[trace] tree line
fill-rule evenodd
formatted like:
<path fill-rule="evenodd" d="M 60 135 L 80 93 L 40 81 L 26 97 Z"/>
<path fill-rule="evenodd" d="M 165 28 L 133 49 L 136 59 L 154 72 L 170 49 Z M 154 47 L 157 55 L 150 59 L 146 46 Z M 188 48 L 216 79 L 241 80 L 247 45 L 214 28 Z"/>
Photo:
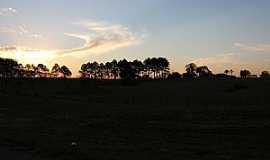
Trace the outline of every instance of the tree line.
<path fill-rule="evenodd" d="M 71 76 L 73 74 L 72 73 L 68 67 L 64 65 L 62 66 L 61 66 L 57 64 L 54 65 L 51 70 L 48 69 L 46 65 L 42 64 L 35 65 L 31 64 L 25 64 L 27 65 L 20 64 L 16 61 L 12 59 L 8 59 L 0 58 L 0 77 L 5 78 L 52 78 L 58 78 L 62 77 L 66 78 Z"/>
<path fill-rule="evenodd" d="M 169 75 L 169 61 L 165 58 L 160 57 L 158 58 L 148 58 L 143 61 L 144 62 L 137 60 L 132 61 L 128 61 L 125 59 L 119 61 L 115 60 L 105 63 L 89 62 L 81 66 L 81 70 L 79 71 L 81 75 L 82 78 L 101 79 L 150 79 L 148 78 L 157 79 L 166 79 Z"/>
<path fill-rule="evenodd" d="M 193 63 L 187 64 L 185 67 L 186 72 L 182 74 L 175 72 L 170 73 L 170 62 L 165 58 L 161 57 L 157 58 L 155 57 L 153 58 L 148 58 L 143 61 L 138 60 L 130 61 L 124 59 L 119 61 L 115 60 L 106 63 L 90 62 L 81 65 L 79 72 L 80 74 L 80 78 L 92 79 L 96 79 L 100 80 L 103 79 L 110 80 L 125 79 L 129 80 L 142 79 L 185 79 L 208 78 L 208 79 L 215 78 L 237 78 L 233 75 L 234 71 L 231 69 L 227 69 L 222 73 L 218 74 L 214 74 L 207 66 L 198 66 Z M 50 70 L 46 65 L 42 64 L 35 65 L 31 64 L 23 65 L 12 59 L 0 58 L 0 78 L 67 78 L 72 76 L 72 72 L 67 66 L 63 65 L 55 64 Z M 252 75 L 249 70 L 244 69 L 240 71 L 240 78 L 257 78 L 257 75 Z M 270 75 L 268 71 L 263 71 L 260 76 L 262 78 L 270 78 Z"/>

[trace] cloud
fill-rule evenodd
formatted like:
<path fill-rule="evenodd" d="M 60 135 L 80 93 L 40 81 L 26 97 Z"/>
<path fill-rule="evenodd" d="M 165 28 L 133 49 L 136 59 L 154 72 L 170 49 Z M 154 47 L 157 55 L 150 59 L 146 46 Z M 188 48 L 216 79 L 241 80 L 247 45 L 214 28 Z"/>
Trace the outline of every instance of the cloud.
<path fill-rule="evenodd" d="M 194 63 L 199 66 L 205 66 L 205 65 L 209 67 L 214 73 L 223 73 L 225 69 L 232 69 L 235 71 L 241 70 L 242 63 L 243 62 L 238 59 L 238 55 L 234 53 L 225 53 L 227 54 L 223 54 L 206 57 L 196 59 L 190 62 Z"/>
<path fill-rule="evenodd" d="M 131 32 L 129 28 L 119 24 L 110 24 L 102 22 L 93 22 L 83 21 L 85 22 L 78 23 L 76 24 L 83 28 L 88 30 L 88 34 L 74 33 L 65 33 L 65 35 L 71 37 L 80 39 L 84 41 L 84 45 L 83 46 L 67 50 L 60 52 L 61 54 L 86 53 L 86 52 L 91 53 L 102 53 L 106 52 L 120 48 L 123 48 L 131 46 L 140 44 L 142 39 L 143 38 L 139 36 L 132 32 Z"/>
<path fill-rule="evenodd" d="M 265 61 L 261 61 L 259 62 L 252 60 L 254 59 L 247 60 L 243 60 L 242 54 L 240 53 L 228 53 L 224 54 L 216 55 L 213 56 L 201 58 L 196 59 L 192 61 L 194 63 L 200 66 L 205 65 L 210 66 L 208 67 L 214 71 L 214 73 L 223 73 L 225 69 L 233 69 L 238 76 L 240 70 L 245 69 L 249 69 L 252 73 L 259 74 L 262 70 L 266 70 L 269 69 L 269 62 Z"/>
<path fill-rule="evenodd" d="M 18 25 L 18 33 L 22 35 L 29 34 L 28 28 L 27 30 L 26 27 L 24 25 L 20 25 L 19 27 Z"/>
<path fill-rule="evenodd" d="M 9 16 L 13 15 L 17 13 L 17 10 L 13 8 L 0 8 L 0 16 Z"/>
<path fill-rule="evenodd" d="M 209 57 L 199 58 L 195 60 L 191 61 L 194 63 L 200 65 L 207 65 L 211 64 L 209 65 L 225 64 L 234 64 L 232 63 L 236 64 L 237 63 L 236 56 L 238 56 L 234 53 L 228 53 L 226 54 L 222 54 Z"/>
<path fill-rule="evenodd" d="M 0 48 L 0 52 L 10 52 L 17 51 L 17 47 L 15 46 L 1 46 Z"/>
<path fill-rule="evenodd" d="M 50 64 L 50 63 L 53 59 L 58 57 L 55 53 L 55 52 L 51 50 L 48 50 L 33 48 L 26 47 L 22 46 L 12 45 L 10 46 L 0 46 L 0 57 L 5 58 L 11 58 L 17 60 L 18 60 L 19 63 L 28 64 L 34 64 L 36 65 L 40 63 Z"/>
<path fill-rule="evenodd" d="M 24 36 L 26 38 L 38 39 L 43 38 L 43 35 L 38 33 L 34 33 L 28 30 L 27 27 L 26 27 L 23 25 L 19 25 L 19 26 L 12 28 L 14 27 L 6 26 L 0 26 L 0 33 L 3 33 L 16 34 L 20 36 Z"/>
<path fill-rule="evenodd" d="M 30 34 L 29 37 L 35 39 L 39 39 L 43 38 L 43 35 L 41 34 Z"/>
<path fill-rule="evenodd" d="M 233 45 L 241 50 L 250 52 L 259 53 L 270 53 L 270 44 L 258 44 L 253 46 L 240 43 L 236 43 Z"/>
<path fill-rule="evenodd" d="M 3 26 L 1 27 L 0 28 L 0 33 L 16 33 L 17 32 L 16 29 L 10 28 L 12 27 Z"/>

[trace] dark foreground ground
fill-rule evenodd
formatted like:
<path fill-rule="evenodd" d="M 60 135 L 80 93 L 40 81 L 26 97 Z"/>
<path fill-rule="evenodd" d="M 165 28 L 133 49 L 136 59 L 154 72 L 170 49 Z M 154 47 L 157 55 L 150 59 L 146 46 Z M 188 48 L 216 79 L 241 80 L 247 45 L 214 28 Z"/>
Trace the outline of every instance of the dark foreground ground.
<path fill-rule="evenodd" d="M 208 81 L 201 80 L 195 81 L 156 81 L 142 82 L 132 86 L 124 86 L 118 81 L 106 81 L 66 80 L 0 80 L 0 160 L 46 160 L 50 159 L 54 160 L 101 160 L 105 159 L 142 160 L 173 160 L 177 159 L 190 160 L 210 160 L 251 159 L 266 160 L 270 159 L 270 80 L 250 80 L 242 81 L 238 80 Z"/>

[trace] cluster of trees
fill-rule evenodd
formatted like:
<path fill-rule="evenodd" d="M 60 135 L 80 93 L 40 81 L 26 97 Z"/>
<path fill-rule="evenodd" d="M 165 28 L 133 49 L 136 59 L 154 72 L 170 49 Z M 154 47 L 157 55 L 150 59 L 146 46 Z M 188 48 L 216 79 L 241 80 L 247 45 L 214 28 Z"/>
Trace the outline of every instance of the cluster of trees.
<path fill-rule="evenodd" d="M 170 73 L 169 62 L 166 58 L 160 57 L 158 58 L 148 58 L 143 61 L 136 60 L 132 61 L 128 61 L 125 59 L 119 61 L 115 60 L 106 63 L 90 62 L 82 65 L 80 72 L 81 78 L 98 79 L 160 79 L 184 79 L 207 78 L 237 78 L 233 75 L 234 72 L 231 68 L 230 70 L 226 69 L 223 74 L 215 74 L 206 66 L 198 66 L 193 63 L 191 63 L 185 66 L 186 73 L 181 74 L 177 72 Z M 38 64 L 37 66 L 30 64 L 23 65 L 12 59 L 8 59 L 0 58 L 0 77 L 5 78 L 34 78 L 38 77 L 49 78 L 64 78 L 71 77 L 72 73 L 68 67 L 64 65 L 62 66 L 55 64 L 50 71 L 45 64 Z M 240 78 L 257 78 L 257 75 L 252 75 L 249 70 L 240 70 Z M 262 78 L 270 78 L 270 75 L 268 71 L 263 71 L 260 76 Z"/>
<path fill-rule="evenodd" d="M 189 64 L 185 66 L 186 71 L 187 72 L 183 74 L 183 78 L 191 78 L 204 77 L 209 78 L 213 76 L 213 74 L 211 70 L 206 66 L 197 66 L 196 64 L 192 63 Z"/>
<path fill-rule="evenodd" d="M 179 73 L 175 72 L 170 74 L 168 78 L 173 79 L 179 79 L 183 78 L 185 79 L 190 78 L 188 79 L 201 78 L 236 78 L 233 74 L 234 72 L 231 68 L 230 70 L 226 69 L 223 74 L 213 74 L 213 72 L 206 66 L 197 66 L 196 64 L 192 63 L 189 64 L 185 66 L 186 72 L 182 75 Z M 246 78 L 258 78 L 258 76 L 256 75 L 252 75 L 250 71 L 245 69 L 240 71 L 240 77 L 245 79 Z M 260 76 L 260 78 L 270 78 L 270 75 L 268 71 L 263 71 Z"/>
<path fill-rule="evenodd" d="M 157 79 L 165 79 L 168 77 L 169 73 L 169 62 L 166 58 L 160 57 L 158 58 L 148 58 L 143 61 L 144 62 L 137 60 L 132 61 L 128 61 L 125 59 L 119 61 L 115 60 L 111 62 L 101 63 L 93 62 L 89 62 L 85 64 L 84 63 L 81 67 L 80 73 L 82 78 L 101 79 L 150 79 L 148 78 Z"/>
<path fill-rule="evenodd" d="M 56 64 L 52 67 L 51 72 L 47 67 L 47 66 L 43 64 L 39 64 L 36 66 L 32 64 L 25 64 L 27 65 L 18 64 L 18 62 L 12 59 L 8 59 L 0 58 L 0 77 L 7 78 L 33 78 L 37 77 L 50 78 L 66 77 L 70 77 L 72 74 L 72 73 L 69 69 L 69 68 L 64 65 L 62 66 L 58 66 L 60 65 Z"/>
<path fill-rule="evenodd" d="M 252 75 L 250 71 L 248 70 L 241 70 L 240 73 L 240 77 L 243 78 L 258 78 L 258 76 L 256 75 Z M 262 71 L 260 77 L 261 78 L 270 78 L 270 75 L 268 71 Z"/>

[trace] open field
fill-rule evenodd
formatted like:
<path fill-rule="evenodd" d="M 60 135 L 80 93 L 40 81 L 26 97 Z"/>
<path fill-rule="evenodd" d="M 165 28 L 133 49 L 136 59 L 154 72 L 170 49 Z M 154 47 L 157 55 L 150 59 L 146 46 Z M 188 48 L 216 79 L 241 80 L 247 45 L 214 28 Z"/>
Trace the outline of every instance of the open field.
<path fill-rule="evenodd" d="M 194 160 L 201 159 L 212 160 L 223 159 L 254 159 L 265 160 L 270 159 L 270 102 L 270 80 L 210 80 L 156 81 L 137 82 L 133 85 L 128 86 L 122 85 L 120 81 L 64 80 L 37 80 L 0 80 L 0 154 L 9 159 L 45 159 L 66 160 L 109 159 L 147 160 L 152 159 L 156 160 L 175 159 Z"/>

